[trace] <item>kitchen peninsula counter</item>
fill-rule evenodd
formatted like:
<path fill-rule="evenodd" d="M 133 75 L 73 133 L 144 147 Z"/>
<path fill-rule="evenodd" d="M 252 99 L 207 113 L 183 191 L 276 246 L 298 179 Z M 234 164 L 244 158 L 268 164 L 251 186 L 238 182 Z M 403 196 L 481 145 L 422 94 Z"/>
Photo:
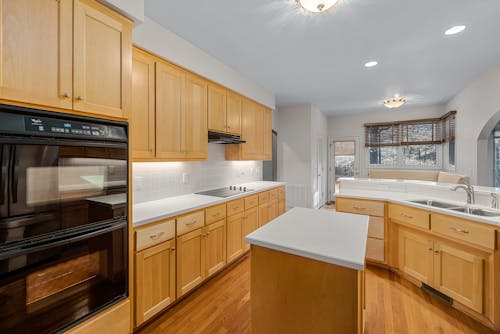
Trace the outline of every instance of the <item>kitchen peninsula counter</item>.
<path fill-rule="evenodd" d="M 245 239 L 251 246 L 251 283 L 252 333 L 293 332 L 363 333 L 364 293 L 364 273 L 366 245 L 368 230 L 368 217 L 365 216 L 302 208 L 293 208 L 283 215 L 248 235 Z"/>

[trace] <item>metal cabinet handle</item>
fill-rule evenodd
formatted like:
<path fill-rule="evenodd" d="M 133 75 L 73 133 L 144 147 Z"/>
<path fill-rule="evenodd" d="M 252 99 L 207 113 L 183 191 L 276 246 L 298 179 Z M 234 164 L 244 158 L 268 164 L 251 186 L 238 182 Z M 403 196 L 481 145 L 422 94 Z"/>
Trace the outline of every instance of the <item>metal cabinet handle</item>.
<path fill-rule="evenodd" d="M 171 251 L 175 251 L 176 249 L 177 248 L 173 247 L 172 246 Z"/>
<path fill-rule="evenodd" d="M 159 238 L 163 235 L 164 235 L 165 232 L 160 232 L 153 235 L 150 235 L 150 239 L 155 240 Z"/>
<path fill-rule="evenodd" d="M 367 209 L 364 207 L 353 206 L 353 210 L 354 209 L 362 211 Z"/>
<path fill-rule="evenodd" d="M 195 220 L 193 221 L 192 221 L 188 223 L 185 224 L 188 226 L 194 225 L 197 221 Z"/>
<path fill-rule="evenodd" d="M 71 98 L 72 96 L 70 93 L 66 92 L 62 95 L 64 98 Z"/>
<path fill-rule="evenodd" d="M 435 255 L 436 254 L 439 254 L 440 251 L 438 250 L 434 250 Z"/>
<path fill-rule="evenodd" d="M 469 234 L 469 230 L 467 230 L 455 227 L 450 227 L 449 229 L 455 232 L 465 234 Z"/>
<path fill-rule="evenodd" d="M 77 95 L 77 100 L 84 100 L 84 96 L 80 95 L 78 97 Z"/>
<path fill-rule="evenodd" d="M 220 216 L 220 213 L 214 213 L 216 214 L 212 214 L 212 218 L 213 216 L 214 218 Z"/>
<path fill-rule="evenodd" d="M 431 248 L 428 248 L 429 251 L 433 251 L 433 248 L 429 247 Z"/>
<path fill-rule="evenodd" d="M 401 213 L 400 216 L 410 219 L 414 219 L 414 216 L 409 215 L 404 213 Z"/>

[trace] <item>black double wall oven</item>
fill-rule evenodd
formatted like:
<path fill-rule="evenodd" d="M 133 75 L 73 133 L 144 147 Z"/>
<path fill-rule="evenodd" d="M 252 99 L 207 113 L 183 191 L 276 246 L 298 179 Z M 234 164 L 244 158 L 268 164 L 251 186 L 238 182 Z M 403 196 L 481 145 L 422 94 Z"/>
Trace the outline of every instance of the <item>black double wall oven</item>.
<path fill-rule="evenodd" d="M 0 333 L 48 333 L 62 331 L 97 312 L 127 297 L 128 293 L 128 226 L 127 222 L 128 202 L 128 147 L 127 124 L 10 106 L 0 105 L 0 321 Z"/>

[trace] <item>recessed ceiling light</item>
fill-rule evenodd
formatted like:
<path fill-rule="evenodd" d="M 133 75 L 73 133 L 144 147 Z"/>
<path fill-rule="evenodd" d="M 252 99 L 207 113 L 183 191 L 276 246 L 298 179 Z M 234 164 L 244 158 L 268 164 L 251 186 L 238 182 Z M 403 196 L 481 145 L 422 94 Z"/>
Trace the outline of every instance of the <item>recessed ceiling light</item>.
<path fill-rule="evenodd" d="M 368 68 L 371 67 L 373 67 L 379 64 L 378 63 L 377 61 L 370 61 L 364 64 L 364 66 Z"/>
<path fill-rule="evenodd" d="M 458 25 L 450 28 L 445 31 L 445 35 L 454 35 L 459 33 L 465 30 L 466 26 L 464 25 Z"/>
<path fill-rule="evenodd" d="M 393 97 L 395 98 L 388 99 L 383 102 L 384 106 L 391 109 L 393 108 L 397 108 L 401 106 L 407 102 L 407 99 L 403 97 Z"/>
<path fill-rule="evenodd" d="M 327 10 L 333 6 L 339 1 L 337 0 L 297 0 L 303 8 L 307 10 L 315 13 L 319 13 L 323 12 Z"/>

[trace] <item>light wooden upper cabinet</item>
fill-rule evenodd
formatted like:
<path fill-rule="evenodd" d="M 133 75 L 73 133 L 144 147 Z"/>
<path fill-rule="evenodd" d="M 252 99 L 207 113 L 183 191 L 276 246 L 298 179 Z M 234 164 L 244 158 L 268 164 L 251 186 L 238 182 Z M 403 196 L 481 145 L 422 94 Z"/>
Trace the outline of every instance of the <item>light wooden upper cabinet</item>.
<path fill-rule="evenodd" d="M 73 0 L 55 0 L 0 0 L 0 99 L 30 103 L 45 106 L 72 109 L 72 89 L 73 81 L 72 77 L 73 9 Z"/>
<path fill-rule="evenodd" d="M 207 81 L 199 77 L 191 74 L 187 74 L 185 81 L 183 117 L 183 150 L 187 159 L 202 160 L 207 159 L 208 155 L 208 141 L 207 118 Z"/>
<path fill-rule="evenodd" d="M 241 125 L 242 103 L 242 97 L 235 93 L 229 92 L 227 96 L 227 132 L 232 134 L 241 135 Z"/>
<path fill-rule="evenodd" d="M 132 69 L 131 40 L 132 23 L 122 16 L 94 0 L 0 0 L 0 97 L 6 104 L 10 101 L 32 104 L 37 108 L 62 108 L 101 116 L 117 118 L 127 118 L 130 106 L 131 73 Z"/>
<path fill-rule="evenodd" d="M 185 78 L 184 71 L 177 67 L 163 62 L 156 63 L 156 157 L 180 160 L 184 158 L 185 154 L 182 147 L 183 123 L 183 89 Z"/>
<path fill-rule="evenodd" d="M 135 277 L 136 291 L 136 327 L 156 314 L 175 300 L 176 293 L 175 286 L 175 240 L 170 240 L 140 252 L 136 253 L 136 273 Z"/>
<path fill-rule="evenodd" d="M 226 160 L 268 160 L 272 158 L 272 111 L 248 99 L 243 99 L 241 111 L 241 138 L 247 142 L 243 144 L 236 144 L 226 145 Z"/>
<path fill-rule="evenodd" d="M 155 154 L 155 66 L 155 61 L 146 54 L 134 48 L 133 55 L 132 87 L 133 95 L 131 112 L 130 116 L 131 146 L 133 156 L 139 158 L 154 158 Z"/>
<path fill-rule="evenodd" d="M 127 117 L 129 107 L 131 68 L 131 22 L 104 6 L 93 0 L 74 0 L 74 110 L 121 118 Z"/>
<path fill-rule="evenodd" d="M 227 91 L 225 88 L 211 84 L 208 84 L 208 130 L 212 131 L 221 132 L 227 132 Z"/>

